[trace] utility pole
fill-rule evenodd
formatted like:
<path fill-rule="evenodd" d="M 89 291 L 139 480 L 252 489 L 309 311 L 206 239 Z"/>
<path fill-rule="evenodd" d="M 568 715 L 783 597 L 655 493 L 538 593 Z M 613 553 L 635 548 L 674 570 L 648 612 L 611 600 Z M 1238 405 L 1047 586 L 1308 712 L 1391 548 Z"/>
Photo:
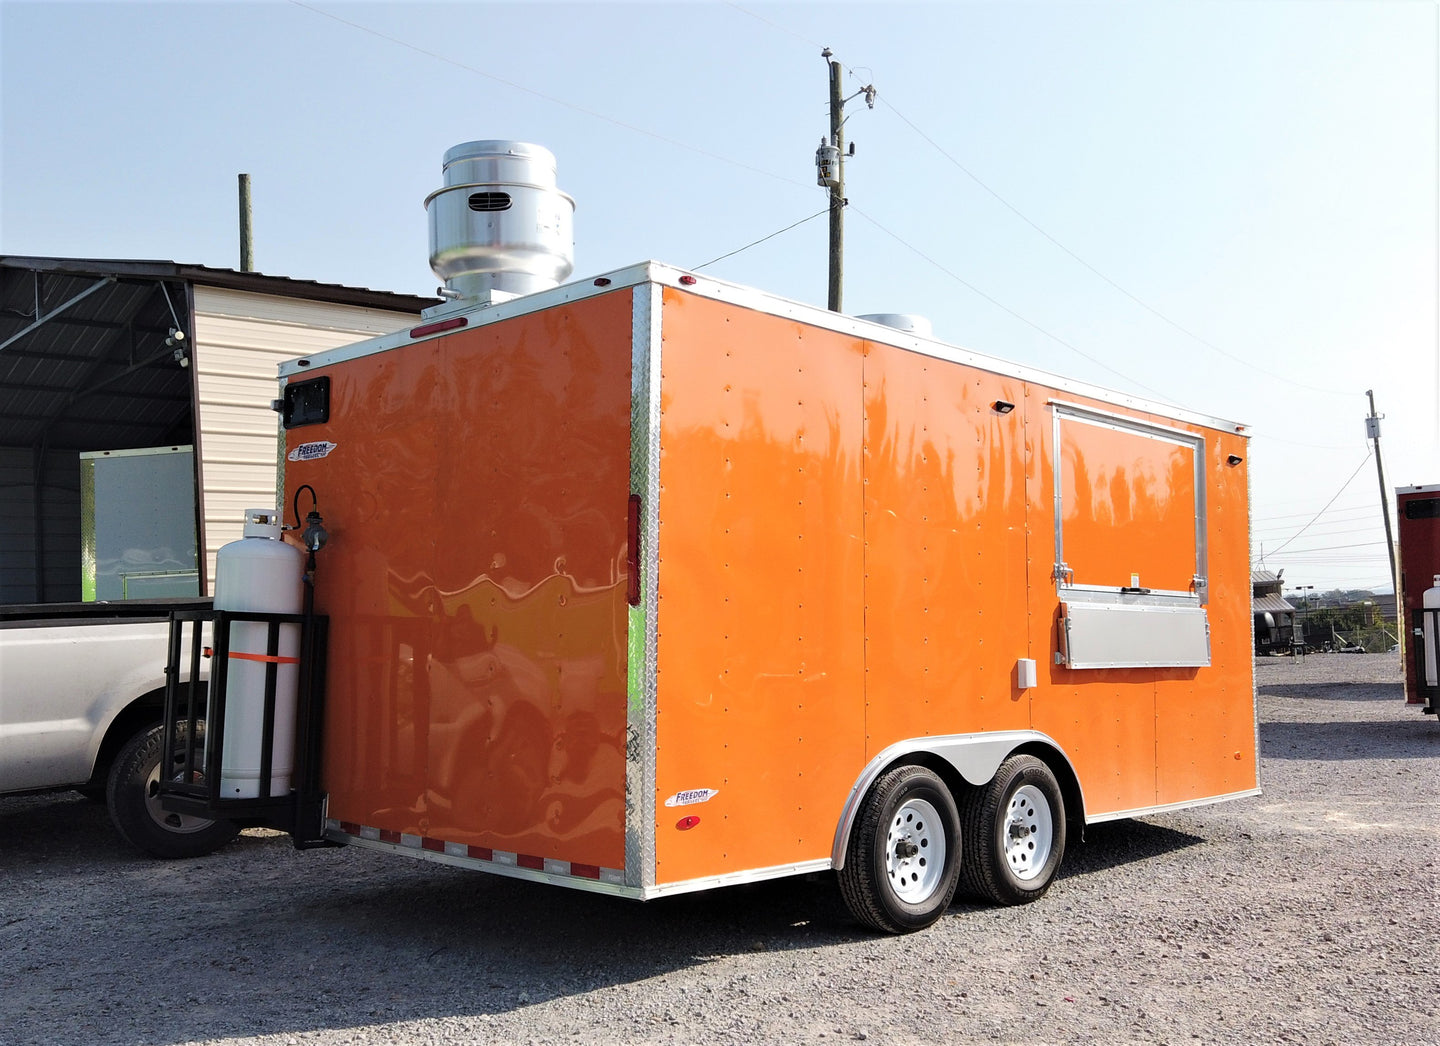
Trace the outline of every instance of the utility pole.
<path fill-rule="evenodd" d="M 246 173 L 238 174 L 239 202 L 240 249 L 240 270 L 246 272 L 254 271 L 251 195 L 250 188 L 250 175 Z"/>
<path fill-rule="evenodd" d="M 816 151 L 817 183 L 828 189 L 830 202 L 829 215 L 828 285 L 827 306 L 831 311 L 842 312 L 843 284 L 843 210 L 847 203 L 844 193 L 844 163 L 846 156 L 843 139 L 844 105 L 849 100 L 842 96 L 842 65 L 833 59 L 829 47 L 821 51 L 829 70 L 829 115 L 830 133 Z M 876 91 L 873 85 L 866 85 L 849 98 L 864 94 L 868 107 L 873 109 Z M 853 142 L 848 155 L 854 156 Z"/>
<path fill-rule="evenodd" d="M 842 72 L 840 62 L 828 59 L 831 53 L 827 47 L 824 52 L 829 66 L 830 114 L 830 141 L 836 152 L 836 176 L 830 188 L 828 275 L 828 310 L 842 312 L 843 281 L 843 209 L 846 203 L 844 196 L 844 166 Z"/>
<path fill-rule="evenodd" d="M 1390 575 L 1398 609 L 1400 605 L 1399 581 L 1389 506 L 1389 499 L 1384 474 L 1379 442 L 1381 416 L 1376 413 L 1373 390 L 1366 390 L 1371 412 L 1366 419 L 1366 436 L 1372 440 L 1378 475 L 1385 532 L 1387 553 L 1389 557 Z"/>

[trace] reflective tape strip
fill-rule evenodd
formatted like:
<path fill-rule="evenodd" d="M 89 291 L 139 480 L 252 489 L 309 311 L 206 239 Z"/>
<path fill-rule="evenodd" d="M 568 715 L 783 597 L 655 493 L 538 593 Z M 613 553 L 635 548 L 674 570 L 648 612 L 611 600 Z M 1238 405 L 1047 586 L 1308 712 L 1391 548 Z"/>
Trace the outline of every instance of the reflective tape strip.
<path fill-rule="evenodd" d="M 228 658 L 266 663 L 287 664 L 299 664 L 299 658 L 231 651 Z"/>
<path fill-rule="evenodd" d="M 361 839 L 379 841 L 418 850 L 545 873 L 594 880 L 624 886 L 624 869 L 612 869 L 584 863 L 571 862 L 512 852 L 371 827 L 352 822 L 329 819 L 327 828 Z"/>

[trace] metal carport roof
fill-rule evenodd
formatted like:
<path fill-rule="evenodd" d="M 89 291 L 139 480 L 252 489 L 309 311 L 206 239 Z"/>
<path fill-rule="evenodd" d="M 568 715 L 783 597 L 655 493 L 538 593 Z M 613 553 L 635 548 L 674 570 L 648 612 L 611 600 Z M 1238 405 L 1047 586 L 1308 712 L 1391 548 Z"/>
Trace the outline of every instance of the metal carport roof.
<path fill-rule="evenodd" d="M 183 348 L 191 338 L 191 286 L 200 285 L 380 309 L 416 312 L 437 303 L 438 299 L 165 261 L 0 256 L 0 447 L 89 450 L 98 442 L 111 449 L 165 444 L 190 439 L 193 373 L 182 364 Z"/>

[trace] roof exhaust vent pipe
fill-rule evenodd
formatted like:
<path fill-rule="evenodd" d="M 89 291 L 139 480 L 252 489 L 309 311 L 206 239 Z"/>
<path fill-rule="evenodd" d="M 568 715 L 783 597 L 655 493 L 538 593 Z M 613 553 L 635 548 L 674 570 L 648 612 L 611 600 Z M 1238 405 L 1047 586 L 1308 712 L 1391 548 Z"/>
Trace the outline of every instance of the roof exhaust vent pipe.
<path fill-rule="evenodd" d="M 426 198 L 431 268 L 446 284 L 437 292 L 448 302 L 425 311 L 425 316 L 502 301 L 554 287 L 573 272 L 573 198 L 556 188 L 556 159 L 549 150 L 531 143 L 503 140 L 465 142 L 446 151 L 443 163 L 444 185 Z"/>

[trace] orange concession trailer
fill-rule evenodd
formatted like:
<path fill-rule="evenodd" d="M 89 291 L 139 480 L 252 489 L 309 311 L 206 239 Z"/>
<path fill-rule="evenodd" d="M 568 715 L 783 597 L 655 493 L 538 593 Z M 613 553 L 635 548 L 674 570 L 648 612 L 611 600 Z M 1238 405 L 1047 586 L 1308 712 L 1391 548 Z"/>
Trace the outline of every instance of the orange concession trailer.
<path fill-rule="evenodd" d="M 314 569 L 314 609 L 330 620 L 320 770 L 326 839 L 638 899 L 834 868 L 852 912 L 875 928 L 899 933 L 938 919 L 958 887 L 1009 904 L 1039 897 L 1084 824 L 1258 794 L 1245 427 L 1074 382 L 886 327 L 651 262 L 497 304 L 439 306 L 420 327 L 284 364 L 285 506 L 314 497 L 330 535 Z"/>

